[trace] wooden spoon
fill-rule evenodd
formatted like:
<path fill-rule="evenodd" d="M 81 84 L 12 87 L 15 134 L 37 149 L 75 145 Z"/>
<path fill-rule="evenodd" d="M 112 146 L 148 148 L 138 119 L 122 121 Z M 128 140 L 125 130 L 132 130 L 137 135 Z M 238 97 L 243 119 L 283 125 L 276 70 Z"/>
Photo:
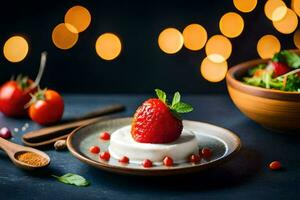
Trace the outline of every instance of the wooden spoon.
<path fill-rule="evenodd" d="M 0 148 L 6 152 L 6 153 L 14 164 L 18 167 L 27 170 L 32 170 L 45 167 L 49 165 L 50 163 L 50 157 L 45 153 L 41 151 L 30 147 L 26 147 L 13 143 L 2 138 L 0 138 Z M 16 156 L 21 153 L 23 153 L 24 152 L 30 152 L 35 153 L 41 156 L 47 160 L 48 161 L 44 164 L 46 165 L 38 166 L 34 166 L 18 160 Z"/>

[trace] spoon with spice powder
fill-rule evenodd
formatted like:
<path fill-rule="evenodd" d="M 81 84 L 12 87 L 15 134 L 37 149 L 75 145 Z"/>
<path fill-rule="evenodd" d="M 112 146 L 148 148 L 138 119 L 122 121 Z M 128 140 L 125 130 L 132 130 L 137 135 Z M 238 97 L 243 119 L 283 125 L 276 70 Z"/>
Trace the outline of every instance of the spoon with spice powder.
<path fill-rule="evenodd" d="M 5 151 L 13 163 L 18 167 L 23 168 L 21 169 L 32 170 L 42 168 L 48 166 L 50 162 L 50 157 L 45 153 L 39 150 L 30 147 L 26 147 L 8 141 L 2 138 L 0 138 L 0 148 Z"/>

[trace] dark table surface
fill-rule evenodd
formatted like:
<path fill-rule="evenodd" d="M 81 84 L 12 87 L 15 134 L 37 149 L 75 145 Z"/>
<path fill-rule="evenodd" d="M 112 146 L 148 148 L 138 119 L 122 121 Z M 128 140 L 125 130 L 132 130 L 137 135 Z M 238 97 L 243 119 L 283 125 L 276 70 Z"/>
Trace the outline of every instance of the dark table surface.
<path fill-rule="evenodd" d="M 51 149 L 45 150 L 53 160 L 48 168 L 39 172 L 29 172 L 18 169 L 10 162 L 4 153 L 0 152 L 0 199 L 122 199 L 240 199 L 300 199 L 300 147 L 299 136 L 274 133 L 249 120 L 235 107 L 227 95 L 197 95 L 195 96 L 185 96 L 184 100 L 194 105 L 195 111 L 186 115 L 186 119 L 208 122 L 230 129 L 240 136 L 243 146 L 238 155 L 226 163 L 218 167 L 195 174 L 171 177 L 138 177 L 112 174 L 89 166 L 76 159 L 68 152 L 57 152 Z M 100 106 L 112 103 L 123 103 L 128 109 L 119 116 L 131 116 L 136 108 L 148 96 L 124 95 L 97 96 L 77 95 L 65 95 L 66 108 L 64 117 L 69 118 L 91 110 Z M 22 126 L 28 122 L 30 127 L 25 131 L 36 130 L 39 126 L 25 119 L 20 120 L 6 118 L 0 114 L 0 126 L 20 129 L 14 135 L 12 141 L 21 144 Z M 50 174 L 62 175 L 66 173 L 74 173 L 79 174 L 91 181 L 91 185 L 87 187 L 78 187 L 67 185 L 57 182 L 52 178 Z M 280 160 L 286 169 L 280 171 L 271 171 L 267 168 L 269 161 Z"/>

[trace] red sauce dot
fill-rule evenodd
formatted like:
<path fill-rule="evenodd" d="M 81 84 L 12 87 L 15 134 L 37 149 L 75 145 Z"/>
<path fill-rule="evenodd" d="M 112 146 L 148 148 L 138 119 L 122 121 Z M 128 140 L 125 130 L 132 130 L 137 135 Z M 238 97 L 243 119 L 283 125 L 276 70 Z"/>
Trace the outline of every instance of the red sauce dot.
<path fill-rule="evenodd" d="M 269 164 L 269 168 L 272 170 L 278 170 L 282 168 L 282 166 L 280 162 L 278 161 L 274 161 Z"/>
<path fill-rule="evenodd" d="M 209 148 L 206 147 L 202 148 L 201 152 L 198 153 L 205 159 L 209 159 L 212 155 L 212 150 Z"/>
<path fill-rule="evenodd" d="M 173 166 L 173 159 L 170 157 L 166 156 L 163 161 L 163 164 L 166 166 Z"/>
<path fill-rule="evenodd" d="M 123 164 L 129 163 L 129 158 L 125 156 L 124 156 L 120 159 L 119 160 L 120 163 L 125 163 Z"/>
<path fill-rule="evenodd" d="M 152 161 L 148 159 L 145 159 L 142 163 L 143 167 L 148 168 L 152 167 Z"/>
<path fill-rule="evenodd" d="M 110 155 L 109 152 L 105 151 L 106 152 L 101 152 L 99 158 L 100 156 L 100 159 L 107 161 L 110 159 Z"/>
<path fill-rule="evenodd" d="M 103 132 L 100 134 L 100 138 L 103 140 L 110 140 L 110 134 L 107 132 Z"/>
<path fill-rule="evenodd" d="M 89 149 L 90 152 L 94 154 L 98 154 L 100 152 L 100 148 L 97 146 L 91 146 Z"/>
<path fill-rule="evenodd" d="M 192 154 L 191 156 L 190 154 L 189 161 L 193 163 L 197 163 L 200 162 L 201 159 L 199 155 Z"/>

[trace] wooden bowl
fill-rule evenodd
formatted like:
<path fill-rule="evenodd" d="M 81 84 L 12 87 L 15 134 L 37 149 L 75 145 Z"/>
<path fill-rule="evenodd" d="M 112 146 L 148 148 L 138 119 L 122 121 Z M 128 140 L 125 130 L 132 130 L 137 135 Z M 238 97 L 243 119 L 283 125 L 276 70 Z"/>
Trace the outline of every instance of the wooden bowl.
<path fill-rule="evenodd" d="M 289 92 L 272 89 L 267 89 L 249 85 L 246 84 L 241 81 L 242 77 L 247 73 L 248 69 L 262 63 L 266 63 L 269 61 L 265 59 L 259 59 L 242 63 L 230 68 L 226 76 L 227 87 L 231 98 L 236 106 L 240 109 L 240 111 L 253 120 L 265 127 L 276 131 L 283 132 L 300 132 L 300 93 L 296 92 Z"/>

